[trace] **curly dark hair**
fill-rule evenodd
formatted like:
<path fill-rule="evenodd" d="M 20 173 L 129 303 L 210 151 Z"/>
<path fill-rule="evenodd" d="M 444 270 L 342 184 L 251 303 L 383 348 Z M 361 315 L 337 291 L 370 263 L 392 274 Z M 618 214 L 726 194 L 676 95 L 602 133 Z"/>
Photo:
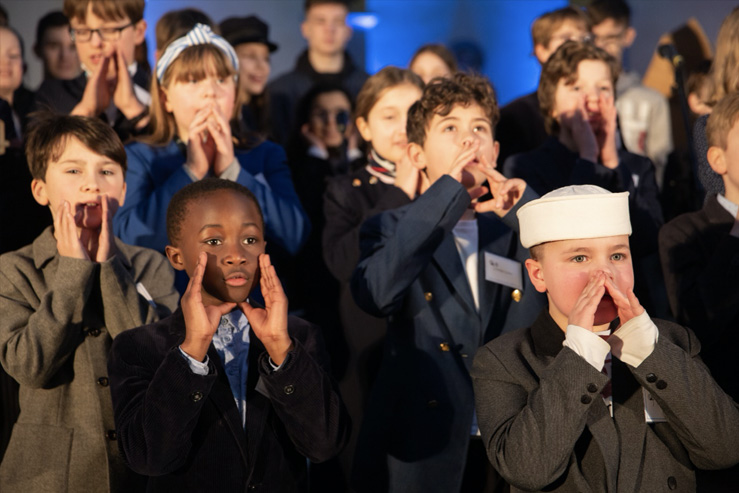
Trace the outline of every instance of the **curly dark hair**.
<path fill-rule="evenodd" d="M 619 72 L 618 63 L 611 55 L 589 42 L 570 40 L 561 45 L 543 66 L 537 93 L 541 112 L 545 120 L 545 126 L 548 133 L 552 135 L 558 135 L 560 126 L 552 114 L 555 106 L 555 96 L 559 81 L 563 79 L 567 85 L 574 84 L 578 76 L 578 67 L 581 62 L 587 60 L 595 60 L 604 62 L 609 68 L 611 73 L 611 81 L 614 88 L 614 98 L 615 96 L 615 87 Z"/>
<path fill-rule="evenodd" d="M 408 114 L 406 131 L 409 142 L 424 146 L 426 133 L 435 115 L 447 116 L 456 105 L 467 107 L 472 104 L 477 104 L 484 110 L 486 115 L 490 120 L 492 129 L 497 124 L 500 114 L 494 89 L 486 77 L 458 72 L 448 79 L 437 79 L 433 81 L 424 88 L 421 98 L 410 107 Z"/>
<path fill-rule="evenodd" d="M 188 212 L 189 204 L 197 199 L 226 190 L 231 190 L 241 194 L 254 203 L 261 219 L 262 229 L 264 229 L 264 219 L 262 210 L 258 201 L 254 194 L 247 188 L 239 183 L 228 180 L 213 177 L 209 177 L 187 185 L 174 194 L 169 203 L 166 214 L 166 223 L 167 233 L 170 244 L 177 246 L 181 238 L 181 234 L 182 224 L 186 217 Z"/>

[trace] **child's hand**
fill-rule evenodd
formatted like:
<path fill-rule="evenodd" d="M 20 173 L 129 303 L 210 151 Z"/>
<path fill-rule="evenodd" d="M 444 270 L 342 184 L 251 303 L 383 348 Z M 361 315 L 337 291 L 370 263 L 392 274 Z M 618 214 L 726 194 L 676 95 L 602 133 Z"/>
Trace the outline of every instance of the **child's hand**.
<path fill-rule="evenodd" d="M 423 172 L 413 165 L 407 152 L 403 152 L 403 156 L 396 164 L 396 175 L 394 185 L 404 191 L 412 201 L 420 193 L 420 183 Z"/>
<path fill-rule="evenodd" d="M 211 108 L 211 114 L 207 120 L 209 135 L 209 140 L 215 147 L 214 158 L 212 162 L 213 172 L 215 176 L 219 176 L 234 162 L 234 144 L 232 139 L 231 128 L 229 122 L 230 115 L 224 115 L 218 105 L 214 103 Z"/>
<path fill-rule="evenodd" d="M 293 345 L 287 330 L 287 315 L 288 301 L 268 254 L 261 254 L 259 258 L 260 280 L 261 289 L 265 302 L 265 308 L 255 308 L 245 301 L 238 304 L 246 316 L 255 334 L 264 345 L 273 363 L 280 366 Z"/>
<path fill-rule="evenodd" d="M 311 128 L 309 122 L 302 125 L 300 130 L 303 137 L 309 144 L 311 147 L 315 147 L 326 153 L 328 152 L 327 148 L 323 141 L 316 136 L 310 129 Z"/>
<path fill-rule="evenodd" d="M 62 201 L 54 217 L 54 233 L 57 243 L 57 250 L 61 256 L 81 259 L 90 260 L 87 250 L 78 236 L 77 228 L 75 218 L 72 212 L 70 203 L 66 201 Z"/>
<path fill-rule="evenodd" d="M 113 257 L 116 253 L 116 249 L 112 224 L 112 214 L 110 210 L 110 197 L 106 194 L 101 197 L 102 213 L 102 220 L 97 241 L 97 250 L 95 254 L 95 258 L 96 262 L 101 263 Z"/>
<path fill-rule="evenodd" d="M 110 103 L 113 88 L 111 83 L 107 78 L 108 70 L 111 63 L 110 57 L 105 56 L 98 67 L 91 75 L 88 79 L 86 85 L 82 98 L 79 103 L 75 106 L 71 112 L 72 115 L 94 117 L 106 110 Z"/>
<path fill-rule="evenodd" d="M 210 168 L 214 158 L 215 148 L 212 144 L 208 145 L 208 141 L 210 140 L 208 128 L 208 119 L 212 109 L 208 106 L 197 111 L 188 128 L 187 159 L 186 164 L 198 179 L 202 179 L 206 175 Z"/>
<path fill-rule="evenodd" d="M 112 55 L 114 59 L 110 61 L 117 66 L 117 70 L 115 88 L 113 94 L 113 101 L 115 105 L 128 120 L 132 119 L 140 115 L 146 108 L 138 99 L 135 94 L 133 81 L 128 71 L 128 62 L 125 58 L 120 48 L 116 48 Z M 138 122 L 137 127 L 142 128 L 149 119 L 144 119 Z"/>
<path fill-rule="evenodd" d="M 600 302 L 606 291 L 605 285 L 606 281 L 606 274 L 601 271 L 592 274 L 590 279 L 572 308 L 569 315 L 568 321 L 568 325 L 575 325 L 593 332 L 595 315 Z"/>
<path fill-rule="evenodd" d="M 504 216 L 515 206 L 522 196 L 527 186 L 524 180 L 517 178 L 508 179 L 494 168 L 483 155 L 480 162 L 477 167 L 487 176 L 488 182 L 493 199 L 483 202 L 476 203 L 474 207 L 476 211 L 480 213 L 487 212 L 494 212 L 500 217 Z"/>
<path fill-rule="evenodd" d="M 588 120 L 585 105 L 585 101 L 581 100 L 577 108 L 563 113 L 559 115 L 560 131 L 560 139 L 570 140 L 575 146 L 580 157 L 594 163 L 598 163 L 599 150 L 598 143 Z"/>
<path fill-rule="evenodd" d="M 185 340 L 181 345 L 182 350 L 197 361 L 204 361 L 210 343 L 220 323 L 221 317 L 234 309 L 236 303 L 223 303 L 219 305 L 211 305 L 205 306 L 202 301 L 202 282 L 207 262 L 207 256 L 206 252 L 200 252 L 198 259 L 198 263 L 189 282 L 181 301 L 186 330 Z"/>
<path fill-rule="evenodd" d="M 598 143 L 600 162 L 605 166 L 611 169 L 615 169 L 618 165 L 619 161 L 616 144 L 617 118 L 617 112 L 613 98 L 610 94 L 600 93 L 598 104 L 601 116 L 601 126 L 595 133 L 596 139 Z"/>
<path fill-rule="evenodd" d="M 639 316 L 645 311 L 634 294 L 633 289 L 630 289 L 624 294 L 610 278 L 606 278 L 605 287 L 609 294 L 612 298 L 617 308 L 620 325 L 624 324 L 633 318 Z"/>

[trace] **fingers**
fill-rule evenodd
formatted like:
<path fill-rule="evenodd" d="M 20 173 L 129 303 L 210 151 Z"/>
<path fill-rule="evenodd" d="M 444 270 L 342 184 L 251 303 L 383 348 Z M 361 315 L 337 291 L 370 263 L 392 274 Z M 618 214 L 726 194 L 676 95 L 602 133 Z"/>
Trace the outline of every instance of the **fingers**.
<path fill-rule="evenodd" d="M 207 262 L 207 254 L 204 252 L 200 252 L 197 265 L 189 282 L 183 298 L 187 297 L 194 300 L 201 300 L 202 298 L 201 292 L 202 288 L 202 282 Z"/>
<path fill-rule="evenodd" d="M 479 140 L 474 140 L 470 146 L 460 152 L 450 168 L 449 175 L 459 181 L 461 178 L 461 174 L 464 167 L 475 158 L 480 146 Z"/>
<path fill-rule="evenodd" d="M 592 331 L 596 312 L 599 304 L 606 290 L 605 286 L 606 278 L 605 274 L 601 270 L 592 275 L 572 309 L 568 319 L 568 324 L 576 325 Z"/>

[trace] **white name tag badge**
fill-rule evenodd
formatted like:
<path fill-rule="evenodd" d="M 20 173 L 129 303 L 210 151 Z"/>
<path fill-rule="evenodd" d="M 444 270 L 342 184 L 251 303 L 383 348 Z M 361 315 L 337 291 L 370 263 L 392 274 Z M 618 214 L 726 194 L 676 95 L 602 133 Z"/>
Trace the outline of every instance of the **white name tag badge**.
<path fill-rule="evenodd" d="M 485 277 L 486 281 L 497 283 L 514 289 L 523 290 L 522 275 L 522 263 L 488 252 L 484 252 L 485 270 Z"/>
<path fill-rule="evenodd" d="M 642 388 L 643 392 L 644 402 L 645 419 L 646 423 L 666 422 L 667 420 L 664 414 L 658 403 L 653 399 L 651 395 L 646 389 Z"/>

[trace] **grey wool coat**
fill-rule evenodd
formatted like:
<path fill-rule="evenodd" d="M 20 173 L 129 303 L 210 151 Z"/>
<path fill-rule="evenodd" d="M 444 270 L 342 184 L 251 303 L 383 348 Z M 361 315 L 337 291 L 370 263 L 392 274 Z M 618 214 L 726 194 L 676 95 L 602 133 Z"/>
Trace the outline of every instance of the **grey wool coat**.
<path fill-rule="evenodd" d="M 0 468 L 0 492 L 78 492 L 137 491 L 140 479 L 129 470 L 120 457 L 114 423 L 107 371 L 107 357 L 113 338 L 125 330 L 159 320 L 177 307 L 178 295 L 173 286 L 173 271 L 164 257 L 153 250 L 127 245 L 116 239 L 117 254 L 106 262 L 100 263 L 59 256 L 51 228 L 47 228 L 33 243 L 17 251 L 0 256 L 0 364 L 20 385 L 20 415 L 12 433 L 9 445 Z"/>
<path fill-rule="evenodd" d="M 698 355 L 701 345 L 690 330 L 670 322 L 654 319 L 660 333 L 654 351 L 637 367 L 630 366 L 614 357 L 612 382 L 614 417 L 610 415 L 600 393 L 609 379 L 569 348 L 561 346 L 566 336 L 545 310 L 531 327 L 502 335 L 481 348 L 475 356 L 472 372 L 479 426 L 491 463 L 510 484 L 512 492 L 541 491 L 564 493 L 648 493 L 677 491 L 696 492 L 694 468 L 721 469 L 739 463 L 739 407 L 718 387 Z M 645 423 L 643 389 L 647 390 L 664 412 L 665 422 Z"/>

